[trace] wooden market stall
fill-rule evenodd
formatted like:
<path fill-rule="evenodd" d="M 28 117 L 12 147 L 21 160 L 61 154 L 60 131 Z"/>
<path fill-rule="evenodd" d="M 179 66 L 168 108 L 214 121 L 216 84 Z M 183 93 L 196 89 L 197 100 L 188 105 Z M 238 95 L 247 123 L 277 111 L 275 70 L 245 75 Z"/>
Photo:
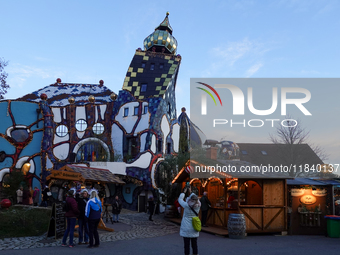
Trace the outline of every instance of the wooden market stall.
<path fill-rule="evenodd" d="M 92 168 L 81 165 L 66 165 L 58 170 L 52 170 L 50 175 L 46 179 L 50 189 L 53 196 L 54 202 L 60 202 L 64 200 L 66 195 L 66 190 L 73 187 L 77 189 L 84 188 L 90 189 L 94 188 L 98 190 L 103 206 L 103 212 L 102 217 L 111 217 L 108 211 L 109 204 L 104 204 L 103 202 L 106 194 L 110 194 L 108 190 L 107 184 L 111 183 L 118 185 L 123 185 L 126 183 L 107 169 Z M 114 231 L 110 228 L 107 228 L 102 219 L 98 227 L 108 231 Z"/>
<path fill-rule="evenodd" d="M 196 172 L 188 174 L 184 167 L 174 179 L 172 183 L 182 183 L 183 188 L 186 182 L 190 182 L 192 189 L 202 197 L 204 191 L 208 191 L 208 198 L 211 202 L 212 206 L 208 213 L 207 225 L 218 226 L 227 229 L 229 213 L 240 213 L 244 214 L 246 222 L 246 233 L 253 233 L 276 232 L 285 232 L 287 229 L 287 186 L 286 179 L 291 178 L 286 175 L 278 173 L 244 172 L 240 171 L 241 166 L 255 166 L 244 161 L 219 160 L 220 164 L 226 166 L 232 165 L 236 171 L 232 173 L 228 171 L 228 174 L 221 172 L 208 173 Z M 191 160 L 186 164 L 195 169 L 204 169 L 203 165 L 196 161 Z"/>
<path fill-rule="evenodd" d="M 322 235 L 326 234 L 326 220 L 324 216 L 333 214 L 333 201 L 332 184 L 326 181 L 307 178 L 296 178 L 288 181 L 288 205 L 290 209 L 289 218 L 289 234 L 298 235 Z"/>

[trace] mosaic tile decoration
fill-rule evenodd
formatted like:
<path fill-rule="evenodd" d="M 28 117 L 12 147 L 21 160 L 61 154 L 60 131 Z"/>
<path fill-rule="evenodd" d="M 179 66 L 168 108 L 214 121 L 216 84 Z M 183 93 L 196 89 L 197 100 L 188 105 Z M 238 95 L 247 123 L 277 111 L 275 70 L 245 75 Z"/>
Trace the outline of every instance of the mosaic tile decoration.
<path fill-rule="evenodd" d="M 95 98 L 95 104 L 103 104 L 111 101 L 110 96 L 113 92 L 104 85 L 96 84 L 84 84 L 62 83 L 56 83 L 50 85 L 31 93 L 24 96 L 18 99 L 23 101 L 40 102 L 41 100 L 40 96 L 43 94 L 47 94 L 47 101 L 50 106 L 65 106 L 70 104 L 68 98 L 72 95 L 75 99 L 75 105 L 84 105 L 89 103 L 88 98 L 92 94 Z"/>
<path fill-rule="evenodd" d="M 168 17 L 169 13 L 167 13 L 165 18 L 161 23 L 155 30 L 155 31 L 148 36 L 144 41 L 144 46 L 145 50 L 152 50 L 152 48 L 157 48 L 157 51 L 169 53 L 174 54 L 176 54 L 177 46 L 178 44 L 176 39 L 172 36 L 172 32 L 173 30 L 171 26 L 170 27 L 169 19 Z"/>
<path fill-rule="evenodd" d="M 170 81 L 173 80 L 174 74 L 176 78 L 177 78 L 181 57 L 169 54 L 137 50 L 132 60 L 127 72 L 122 89 L 128 91 L 135 97 L 138 99 L 145 99 L 151 97 L 162 97 L 165 93 L 168 88 Z M 143 85 L 146 84 L 146 91 L 143 90 Z M 174 82 L 177 80 L 175 78 Z"/>

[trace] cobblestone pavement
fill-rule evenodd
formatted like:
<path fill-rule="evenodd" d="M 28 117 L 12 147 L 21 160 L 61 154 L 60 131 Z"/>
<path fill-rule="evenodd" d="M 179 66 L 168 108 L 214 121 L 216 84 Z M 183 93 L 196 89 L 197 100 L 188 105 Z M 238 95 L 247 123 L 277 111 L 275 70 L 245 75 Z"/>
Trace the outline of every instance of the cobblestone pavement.
<path fill-rule="evenodd" d="M 144 238 L 148 238 L 162 236 L 179 232 L 179 226 L 165 220 L 163 215 L 154 215 L 154 221 L 148 221 L 148 215 L 144 213 L 138 213 L 124 210 L 120 215 L 119 221 L 124 224 L 129 225 L 123 230 L 119 230 L 118 225 L 113 225 L 116 230 L 113 232 L 100 231 L 100 242 L 110 242 L 122 240 L 128 240 Z M 42 235 L 43 236 L 11 238 L 0 239 L 0 250 L 17 249 L 60 246 L 61 244 L 61 238 L 56 240 L 52 237 L 46 239 L 46 234 Z M 78 243 L 78 239 L 75 236 L 74 243 Z M 107 224 L 110 228 L 112 225 Z"/>

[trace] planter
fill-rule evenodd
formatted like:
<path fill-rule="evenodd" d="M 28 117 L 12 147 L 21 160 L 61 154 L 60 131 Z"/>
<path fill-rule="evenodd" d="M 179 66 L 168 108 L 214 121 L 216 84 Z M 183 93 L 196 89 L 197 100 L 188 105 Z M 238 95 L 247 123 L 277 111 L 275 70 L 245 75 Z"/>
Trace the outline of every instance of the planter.
<path fill-rule="evenodd" d="M 12 204 L 10 200 L 8 199 L 3 199 L 1 202 L 1 207 L 4 208 L 9 208 Z"/>

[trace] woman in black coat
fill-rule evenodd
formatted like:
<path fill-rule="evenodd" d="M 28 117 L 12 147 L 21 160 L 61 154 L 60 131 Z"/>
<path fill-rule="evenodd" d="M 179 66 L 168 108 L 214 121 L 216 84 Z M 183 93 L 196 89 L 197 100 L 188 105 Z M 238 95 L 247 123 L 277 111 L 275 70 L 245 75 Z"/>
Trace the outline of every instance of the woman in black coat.
<path fill-rule="evenodd" d="M 151 221 L 153 221 L 152 217 L 154 213 L 155 207 L 154 199 L 153 197 L 149 197 L 148 206 L 149 204 L 149 216 L 150 214 L 149 219 Z"/>
<path fill-rule="evenodd" d="M 119 215 L 121 211 L 122 207 L 122 203 L 120 199 L 116 196 L 112 203 L 112 209 L 113 217 L 113 221 L 117 223 L 120 221 L 118 221 L 119 219 Z"/>

